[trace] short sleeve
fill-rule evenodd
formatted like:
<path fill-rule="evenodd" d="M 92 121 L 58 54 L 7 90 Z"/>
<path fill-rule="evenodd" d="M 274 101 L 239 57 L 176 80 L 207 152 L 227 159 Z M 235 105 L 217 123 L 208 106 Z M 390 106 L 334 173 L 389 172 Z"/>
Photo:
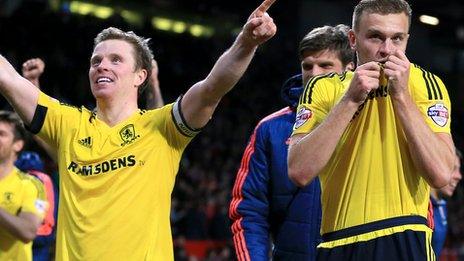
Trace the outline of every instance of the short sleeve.
<path fill-rule="evenodd" d="M 44 218 L 48 208 L 48 204 L 45 193 L 44 194 L 45 189 L 43 185 L 40 181 L 33 177 L 28 178 L 23 180 L 24 191 L 21 209 L 22 212 L 28 212 L 36 214 L 40 219 Z"/>
<path fill-rule="evenodd" d="M 314 77 L 310 79 L 303 92 L 300 98 L 296 113 L 296 117 L 292 135 L 309 133 L 311 131 L 323 121 L 334 105 L 336 98 L 336 91 L 341 84 L 339 77 L 335 74 L 328 74 Z"/>
<path fill-rule="evenodd" d="M 445 85 L 439 77 L 417 66 L 414 70 L 413 77 L 410 77 L 410 85 L 414 86 L 413 90 L 414 90 L 413 98 L 421 113 L 426 121 L 427 125 L 431 128 L 433 132 L 439 132 L 450 133 L 451 116 L 451 102 Z"/>
<path fill-rule="evenodd" d="M 63 132 L 69 131 L 69 129 L 78 124 L 81 117 L 81 109 L 64 103 L 61 103 L 57 100 L 41 92 L 39 96 L 38 104 L 32 121 L 29 127 L 30 131 L 35 134 L 57 147 L 59 143 L 60 138 L 63 137 Z"/>

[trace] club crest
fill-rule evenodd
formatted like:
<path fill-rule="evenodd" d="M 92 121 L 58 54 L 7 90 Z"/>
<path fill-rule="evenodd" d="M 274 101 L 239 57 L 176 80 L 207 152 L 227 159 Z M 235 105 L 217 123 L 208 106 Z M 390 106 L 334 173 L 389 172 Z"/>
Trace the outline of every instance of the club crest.
<path fill-rule="evenodd" d="M 121 138 L 123 142 L 120 146 L 124 146 L 131 143 L 135 140 L 140 137 L 140 135 L 136 135 L 135 129 L 133 124 L 129 124 L 122 128 L 119 133 Z"/>
<path fill-rule="evenodd" d="M 7 205 L 13 204 L 12 203 L 13 201 L 13 197 L 15 195 L 11 192 L 5 192 L 3 196 L 3 200 L 2 204 L 6 206 Z"/>

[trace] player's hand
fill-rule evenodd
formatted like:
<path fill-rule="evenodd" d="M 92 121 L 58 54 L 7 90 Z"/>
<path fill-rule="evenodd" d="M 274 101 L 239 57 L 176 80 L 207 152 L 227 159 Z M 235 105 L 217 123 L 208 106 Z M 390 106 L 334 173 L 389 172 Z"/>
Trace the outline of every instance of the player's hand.
<path fill-rule="evenodd" d="M 373 61 L 361 65 L 356 68 L 353 78 L 351 82 L 348 90 L 345 95 L 348 99 L 356 103 L 361 104 L 365 101 L 371 91 L 376 90 L 379 86 L 379 82 L 380 72 L 381 68 L 378 62 L 373 62 Z"/>
<path fill-rule="evenodd" d="M 23 63 L 22 68 L 22 73 L 23 77 L 27 79 L 33 83 L 38 87 L 35 83 L 37 82 L 38 84 L 38 81 L 43 72 L 44 72 L 45 64 L 42 59 L 38 58 L 32 58 L 34 59 L 30 59 Z"/>
<path fill-rule="evenodd" d="M 265 42 L 274 36 L 277 30 L 277 28 L 272 19 L 267 12 L 267 11 L 276 0 L 264 0 L 258 8 L 253 11 L 247 21 L 242 30 L 242 37 L 245 42 L 253 46 L 257 46 Z"/>
<path fill-rule="evenodd" d="M 389 56 L 385 64 L 384 72 L 386 77 L 388 81 L 390 95 L 394 98 L 408 92 L 408 85 L 410 69 L 410 62 L 404 53 L 399 50 L 397 50 Z"/>

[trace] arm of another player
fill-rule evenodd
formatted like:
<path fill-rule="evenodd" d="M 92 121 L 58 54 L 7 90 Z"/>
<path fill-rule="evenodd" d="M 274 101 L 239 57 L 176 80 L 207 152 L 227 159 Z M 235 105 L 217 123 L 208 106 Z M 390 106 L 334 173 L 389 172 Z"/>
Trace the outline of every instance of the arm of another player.
<path fill-rule="evenodd" d="M 421 170 L 420 173 L 427 181 L 429 185 L 435 188 L 440 188 L 447 185 L 450 181 L 455 159 L 454 144 L 451 135 L 447 133 L 434 133 L 426 123 L 421 113 L 409 94 L 408 85 L 409 77 L 410 63 L 405 54 L 398 50 L 390 56 L 385 64 L 385 74 L 389 79 L 390 91 L 395 112 L 402 124 L 415 165 Z"/>
<path fill-rule="evenodd" d="M 268 40 L 275 34 L 277 30 L 272 18 L 265 12 L 275 0 L 265 0 L 251 15 L 233 44 L 217 61 L 208 76 L 203 80 L 195 84 L 187 91 L 182 100 L 181 109 L 187 124 L 192 128 L 197 129 L 201 128 L 208 122 L 221 99 L 227 92 L 231 90 L 241 77 L 251 61 L 258 46 Z"/>
<path fill-rule="evenodd" d="M 40 77 L 43 73 L 45 68 L 45 64 L 43 60 L 39 58 L 32 58 L 23 63 L 22 68 L 22 76 L 28 80 L 35 86 L 39 89 L 40 89 L 40 84 L 39 79 Z"/>
<path fill-rule="evenodd" d="M 146 107 L 149 109 L 155 109 L 164 106 L 164 101 L 161 93 L 159 81 L 158 76 L 159 71 L 157 62 L 154 59 L 152 62 L 152 72 L 150 80 L 149 78 L 149 83 L 147 87 L 146 94 L 146 98 L 147 102 Z"/>
<path fill-rule="evenodd" d="M 229 216 L 232 221 L 231 232 L 232 230 L 237 258 L 239 260 L 250 260 L 250 256 L 254 260 L 268 260 L 270 248 L 269 200 L 268 189 L 270 176 L 269 169 L 270 163 L 266 155 L 264 130 L 258 125 L 250 139 L 243 155 L 240 168 L 238 171 L 232 194 L 232 199 L 229 211 Z"/>
<path fill-rule="evenodd" d="M 0 92 L 9 102 L 27 125 L 31 123 L 33 117 L 36 109 L 39 95 L 38 89 L 34 87 L 32 83 L 20 76 L 8 61 L 4 57 L 0 55 Z"/>
<path fill-rule="evenodd" d="M 41 224 L 41 220 L 38 216 L 33 213 L 27 212 L 21 212 L 16 216 L 11 214 L 4 210 L 5 209 L 0 208 L 0 226 L 7 231 L 12 235 L 20 240 L 25 243 L 27 243 L 31 241 L 35 238 L 37 230 Z"/>
<path fill-rule="evenodd" d="M 44 73 L 45 64 L 43 60 L 39 58 L 32 58 L 23 63 L 22 68 L 22 73 L 23 77 L 30 81 L 35 86 L 40 90 L 40 76 Z M 57 162 L 56 148 L 55 150 L 48 144 L 37 136 L 38 135 L 33 135 L 34 140 L 46 151 L 50 158 Z"/>
<path fill-rule="evenodd" d="M 297 185 L 302 187 L 310 183 L 320 172 L 326 165 L 334 152 L 338 143 L 346 128 L 361 104 L 365 101 L 370 91 L 377 89 L 379 84 L 380 66 L 375 62 L 371 62 L 361 65 L 356 69 L 348 90 L 343 97 L 333 108 L 319 126 L 307 134 L 296 134 L 291 137 L 290 145 L 288 155 L 288 174 L 290 179 Z"/>

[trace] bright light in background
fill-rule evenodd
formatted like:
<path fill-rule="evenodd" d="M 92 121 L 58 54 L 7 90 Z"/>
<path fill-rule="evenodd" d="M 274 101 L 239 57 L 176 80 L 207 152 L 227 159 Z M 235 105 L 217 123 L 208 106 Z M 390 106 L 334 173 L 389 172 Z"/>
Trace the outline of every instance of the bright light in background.
<path fill-rule="evenodd" d="M 170 31 L 172 27 L 173 21 L 169 19 L 163 18 L 155 17 L 151 20 L 152 22 L 153 28 L 165 31 Z"/>
<path fill-rule="evenodd" d="M 73 13 L 77 13 L 83 15 L 89 15 L 91 14 L 101 19 L 106 19 L 112 15 L 113 15 L 114 11 L 113 9 L 109 7 L 101 6 L 83 2 L 76 1 L 72 1 L 70 5 L 70 11 Z"/>
<path fill-rule="evenodd" d="M 419 19 L 422 23 L 431 25 L 435 26 L 439 24 L 439 19 L 435 17 L 427 15 L 421 15 L 419 18 Z"/>
<path fill-rule="evenodd" d="M 209 37 L 213 35 L 214 31 L 211 27 L 207 27 L 202 25 L 196 24 L 194 24 L 190 26 L 189 30 L 190 34 L 196 37 Z"/>
<path fill-rule="evenodd" d="M 186 29 L 186 23 L 178 21 L 173 24 L 172 31 L 176 33 L 183 33 Z"/>
<path fill-rule="evenodd" d="M 143 25 L 143 19 L 142 15 L 141 15 L 136 12 L 124 9 L 120 13 L 123 18 L 129 23 L 131 24 L 135 24 L 140 26 Z"/>
<path fill-rule="evenodd" d="M 94 12 L 93 12 L 95 16 L 102 19 L 106 19 L 112 15 L 113 15 L 114 11 L 113 9 L 109 7 L 99 6 L 97 7 L 95 7 Z"/>
<path fill-rule="evenodd" d="M 94 7 L 94 5 L 86 3 L 79 2 L 77 1 L 73 1 L 70 5 L 70 11 L 74 13 L 77 13 L 83 15 L 87 15 L 91 12 Z"/>
<path fill-rule="evenodd" d="M 203 27 L 199 25 L 192 25 L 189 30 L 189 31 L 192 35 L 196 37 L 200 37 L 203 33 Z"/>
<path fill-rule="evenodd" d="M 69 10 L 71 13 L 83 15 L 91 15 L 103 19 L 109 18 L 117 12 L 123 17 L 125 21 L 131 24 L 142 26 L 145 18 L 142 14 L 136 11 L 124 9 L 116 9 L 116 12 L 114 8 L 80 1 L 71 1 L 69 5 Z M 186 21 L 172 19 L 164 17 L 151 17 L 151 23 L 154 29 L 159 30 L 166 31 L 179 34 L 187 32 L 194 37 L 210 37 L 215 33 L 215 29 L 211 26 L 190 23 Z"/>

